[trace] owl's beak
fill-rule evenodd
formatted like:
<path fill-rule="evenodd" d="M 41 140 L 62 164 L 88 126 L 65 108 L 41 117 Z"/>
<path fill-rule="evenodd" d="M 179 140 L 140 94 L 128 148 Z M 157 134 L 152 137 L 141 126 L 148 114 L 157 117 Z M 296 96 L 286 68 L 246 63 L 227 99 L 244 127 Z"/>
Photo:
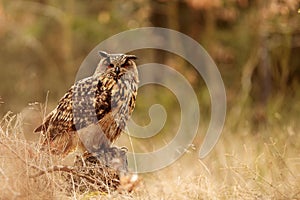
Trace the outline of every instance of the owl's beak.
<path fill-rule="evenodd" d="M 118 66 L 116 66 L 115 71 L 117 75 L 120 73 L 120 67 Z"/>

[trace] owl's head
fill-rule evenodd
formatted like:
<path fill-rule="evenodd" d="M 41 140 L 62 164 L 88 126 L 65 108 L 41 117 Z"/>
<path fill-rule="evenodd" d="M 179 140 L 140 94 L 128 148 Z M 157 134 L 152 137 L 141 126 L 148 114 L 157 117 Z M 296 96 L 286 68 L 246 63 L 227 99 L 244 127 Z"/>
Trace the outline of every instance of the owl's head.
<path fill-rule="evenodd" d="M 109 54 L 103 51 L 99 51 L 99 55 L 101 56 L 101 59 L 99 63 L 95 72 L 95 74 L 101 73 L 108 73 L 114 76 L 119 77 L 120 77 L 126 73 L 132 73 L 137 74 L 137 68 L 135 62 L 133 61 L 137 59 L 138 58 L 134 55 L 118 54 Z"/>

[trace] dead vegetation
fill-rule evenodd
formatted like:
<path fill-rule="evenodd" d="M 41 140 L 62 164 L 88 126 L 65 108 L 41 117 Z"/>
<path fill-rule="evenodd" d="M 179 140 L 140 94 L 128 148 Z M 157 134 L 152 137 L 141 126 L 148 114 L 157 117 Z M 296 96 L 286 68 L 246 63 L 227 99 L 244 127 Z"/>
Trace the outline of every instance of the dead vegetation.
<path fill-rule="evenodd" d="M 124 188 L 125 184 L 130 184 L 123 181 L 132 176 L 125 171 L 121 173 L 110 165 L 112 160 L 120 167 L 124 167 L 123 159 L 126 154 L 125 150 L 114 147 L 109 149 L 107 153 L 100 152 L 96 155 L 87 153 L 76 157 L 74 165 L 67 165 L 63 163 L 63 159 L 50 156 L 47 152 L 41 151 L 38 143 L 26 141 L 22 133 L 22 121 L 21 116 L 12 115 L 8 113 L 1 122 L 2 126 L 0 130 L 0 181 L 3 185 L 0 190 L 0 199 L 57 199 L 69 197 L 75 197 L 93 193 L 98 194 L 109 194 L 123 192 L 130 192 L 133 188 L 135 183 L 131 183 L 132 187 Z"/>
<path fill-rule="evenodd" d="M 198 160 L 196 151 L 192 149 L 173 165 L 156 172 L 140 175 L 142 180 L 138 186 L 134 185 L 133 191 L 116 189 L 120 183 L 118 175 L 111 171 L 115 179 L 109 179 L 110 183 L 97 182 L 89 170 L 97 169 L 95 172 L 105 176 L 101 163 L 95 162 L 86 163 L 78 160 L 76 165 L 71 167 L 65 166 L 44 152 L 40 152 L 36 143 L 27 141 L 23 138 L 21 116 L 8 114 L 1 120 L 0 139 L 0 180 L 1 184 L 0 191 L 0 199 L 133 199 L 300 199 L 300 158 L 299 135 L 294 132 L 296 127 L 276 127 L 276 129 L 268 130 L 260 135 L 254 135 L 245 131 L 239 135 L 231 133 L 225 129 L 223 136 L 211 154 L 205 160 Z M 129 183 L 132 177 L 127 177 L 120 181 Z M 81 165 L 86 165 L 85 171 L 80 168 Z"/>

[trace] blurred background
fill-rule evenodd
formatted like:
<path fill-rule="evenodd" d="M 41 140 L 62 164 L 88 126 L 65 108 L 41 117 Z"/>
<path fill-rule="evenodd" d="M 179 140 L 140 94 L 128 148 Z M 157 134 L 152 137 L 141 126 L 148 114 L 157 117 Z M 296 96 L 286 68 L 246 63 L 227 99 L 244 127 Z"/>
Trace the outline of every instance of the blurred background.
<path fill-rule="evenodd" d="M 57 104 L 59 100 L 74 82 L 81 63 L 92 49 L 105 39 L 126 30 L 148 26 L 169 28 L 184 33 L 201 44 L 216 63 L 225 84 L 227 99 L 227 112 L 225 125 L 219 141 L 211 153 L 203 160 L 198 159 L 198 152 L 210 120 L 211 105 L 208 90 L 202 78 L 189 63 L 175 54 L 153 49 L 144 49 L 131 52 L 139 57 L 137 63 L 142 64 L 154 62 L 167 65 L 175 69 L 187 79 L 194 89 L 199 100 L 200 112 L 199 134 L 180 159 L 169 167 L 151 174 L 143 174 L 146 190 L 140 199 L 300 199 L 300 136 L 299 132 L 300 128 L 300 0 L 112 0 L 108 1 L 100 0 L 35 0 L 0 0 L 0 129 L 6 130 L 6 136 L 13 136 L 17 132 L 24 133 L 26 139 L 35 140 L 40 136 L 31 132 Z M 156 85 L 148 85 L 139 89 L 136 108 L 133 114 L 134 121 L 141 125 L 147 125 L 150 121 L 148 111 L 152 104 L 160 104 L 166 109 L 167 121 L 161 132 L 153 137 L 145 139 L 129 138 L 127 134 L 122 135 L 117 144 L 142 152 L 151 152 L 169 143 L 177 132 L 180 120 L 180 107 L 174 94 L 166 88 Z M 14 181 L 18 176 L 21 186 L 25 185 L 19 170 L 12 167 L 14 173 L 19 173 L 10 179 Z M 13 161 L 12 166 L 16 165 L 15 160 L 6 155 L 10 162 L 3 161 L 4 169 L 8 169 L 5 164 Z M 11 185 L 16 188 L 16 184 Z"/>
<path fill-rule="evenodd" d="M 17 0 L 0 0 L 0 103 L 0 115 L 4 116 L 8 111 L 15 113 L 24 112 L 35 102 L 47 103 L 47 112 L 54 108 L 58 101 L 73 83 L 79 66 L 90 51 L 103 40 L 122 31 L 130 29 L 149 26 L 170 28 L 186 34 L 198 42 L 206 49 L 218 66 L 225 84 L 227 96 L 227 119 L 226 124 L 232 131 L 247 127 L 254 134 L 274 124 L 295 128 L 299 124 L 300 100 L 300 25 L 299 0 L 181 0 L 135 0 L 131 1 L 119 0 L 106 1 L 96 0 L 79 1 L 75 0 L 60 1 L 56 0 L 39 0 L 35 1 Z M 149 49 L 135 52 L 139 57 L 138 64 L 150 62 L 155 62 L 172 66 L 187 78 L 197 92 L 201 109 L 201 119 L 204 123 L 209 121 L 210 113 L 210 98 L 206 86 L 201 77 L 189 64 L 177 56 L 166 52 Z M 165 88 L 152 89 L 151 85 L 141 88 L 134 117 L 139 122 L 146 125 L 149 121 L 148 112 L 149 106 L 154 103 L 163 104 L 168 111 L 169 116 L 167 126 L 175 128 L 174 123 L 180 119 L 179 115 L 180 109 L 174 95 Z"/>

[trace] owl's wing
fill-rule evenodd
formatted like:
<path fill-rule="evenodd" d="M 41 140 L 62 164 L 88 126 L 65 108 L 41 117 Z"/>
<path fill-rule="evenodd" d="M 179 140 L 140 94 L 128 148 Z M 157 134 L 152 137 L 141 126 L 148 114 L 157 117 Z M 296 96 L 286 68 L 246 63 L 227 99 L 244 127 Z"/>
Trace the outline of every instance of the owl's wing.
<path fill-rule="evenodd" d="M 69 90 L 60 100 L 57 107 L 50 113 L 49 113 L 42 124 L 33 131 L 36 132 L 47 132 L 52 127 L 58 130 L 58 132 L 60 131 L 64 131 L 69 130 L 72 126 L 72 103 L 73 85 Z"/>
<path fill-rule="evenodd" d="M 103 85 L 103 79 L 96 79 L 92 77 L 88 77 L 79 81 L 74 84 L 64 96 L 60 100 L 57 107 L 48 115 L 43 123 L 39 127 L 34 130 L 34 132 L 38 132 L 42 131 L 50 134 L 50 137 L 54 137 L 59 134 L 62 134 L 66 132 L 75 131 L 83 128 L 102 119 L 106 114 L 110 112 L 111 108 L 111 94 L 110 90 Z"/>
<path fill-rule="evenodd" d="M 50 120 L 53 115 L 56 111 L 56 109 L 54 110 L 50 113 L 49 113 L 42 124 L 36 128 L 35 128 L 34 132 L 45 132 L 47 129 L 49 125 Z"/>

